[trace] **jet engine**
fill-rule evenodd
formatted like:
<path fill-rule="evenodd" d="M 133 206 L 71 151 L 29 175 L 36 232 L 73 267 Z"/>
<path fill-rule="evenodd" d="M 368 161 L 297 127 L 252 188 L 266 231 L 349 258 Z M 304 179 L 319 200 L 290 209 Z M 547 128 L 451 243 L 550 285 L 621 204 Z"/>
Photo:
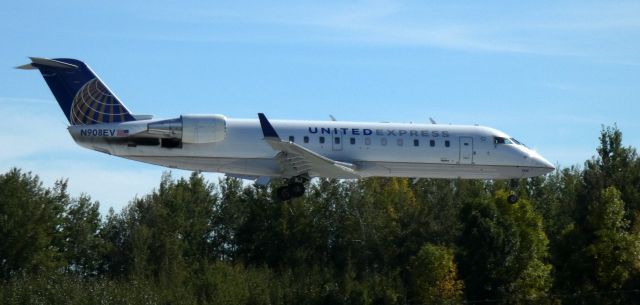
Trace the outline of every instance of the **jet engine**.
<path fill-rule="evenodd" d="M 201 144 L 221 141 L 225 138 L 226 132 L 226 118 L 221 115 L 181 115 L 180 118 L 166 120 L 149 123 L 147 129 L 147 133 L 158 135 L 164 138 L 169 138 L 180 139 L 182 143 L 197 144 Z"/>

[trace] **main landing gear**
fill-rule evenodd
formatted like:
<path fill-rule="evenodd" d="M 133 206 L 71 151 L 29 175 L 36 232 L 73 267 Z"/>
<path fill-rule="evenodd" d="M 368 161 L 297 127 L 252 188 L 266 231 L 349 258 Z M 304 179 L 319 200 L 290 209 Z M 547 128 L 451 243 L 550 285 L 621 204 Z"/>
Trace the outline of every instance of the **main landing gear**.
<path fill-rule="evenodd" d="M 305 177 L 297 176 L 286 180 L 287 185 L 276 188 L 276 193 L 278 200 L 285 201 L 299 197 L 305 194 L 305 184 L 309 179 Z"/>
<path fill-rule="evenodd" d="M 509 187 L 510 193 L 507 198 L 508 203 L 513 204 L 517 203 L 519 198 L 518 197 L 516 193 L 517 188 L 518 190 L 519 185 L 519 181 L 516 179 L 511 179 L 509 183 Z"/>

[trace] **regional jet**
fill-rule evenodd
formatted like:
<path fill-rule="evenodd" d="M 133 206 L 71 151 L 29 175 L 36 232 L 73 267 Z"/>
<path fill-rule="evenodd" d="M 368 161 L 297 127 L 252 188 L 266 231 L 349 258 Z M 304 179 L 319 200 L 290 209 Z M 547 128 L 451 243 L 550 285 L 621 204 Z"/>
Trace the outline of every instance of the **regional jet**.
<path fill-rule="evenodd" d="M 387 177 L 489 179 L 518 179 L 541 175 L 554 171 L 554 166 L 539 154 L 505 133 L 493 128 L 473 125 L 382 123 L 335 121 L 272 120 L 260 112 L 255 119 L 236 119 L 217 114 L 184 114 L 175 118 L 157 119 L 149 115 L 134 115 L 91 69 L 80 60 L 63 58 L 50 59 L 31 57 L 31 62 L 16 68 L 39 70 L 69 122 L 68 130 L 75 142 L 83 147 L 119 157 L 168 167 L 195 171 L 216 172 L 265 184 L 275 179 L 284 180 L 283 186 L 276 189 L 277 197 L 284 200 L 302 196 L 308 181 L 314 177 L 353 179 L 376 176 Z M 507 199 L 515 204 L 517 197 L 513 192 Z"/>

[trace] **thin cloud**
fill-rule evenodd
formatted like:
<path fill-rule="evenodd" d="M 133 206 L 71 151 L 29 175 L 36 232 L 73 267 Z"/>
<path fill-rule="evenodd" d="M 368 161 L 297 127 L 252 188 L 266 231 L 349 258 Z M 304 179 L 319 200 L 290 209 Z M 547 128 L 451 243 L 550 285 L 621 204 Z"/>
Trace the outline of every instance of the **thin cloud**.
<path fill-rule="evenodd" d="M 152 21 L 176 23 L 175 32 L 146 37 L 152 39 L 203 42 L 282 43 L 311 43 L 370 44 L 388 46 L 407 46 L 439 48 L 473 52 L 487 52 L 579 57 L 594 60 L 627 64 L 634 64 L 638 62 L 636 46 L 620 46 L 601 49 L 599 44 L 585 45 L 582 36 L 592 37 L 593 31 L 598 31 L 603 44 L 635 33 L 640 24 L 637 14 L 640 5 L 632 2 L 621 2 L 602 4 L 557 4 L 549 8 L 545 6 L 506 9 L 488 6 L 481 11 L 477 8 L 450 4 L 430 5 L 412 5 L 391 1 L 363 1 L 354 3 L 337 3 L 309 5 L 275 5 L 271 3 L 267 6 L 229 5 L 223 7 L 219 5 L 192 10 L 169 7 L 160 8 L 144 17 Z M 229 34 L 229 30 L 239 31 L 238 35 Z M 201 29 L 194 36 L 193 27 Z M 221 24 L 226 31 L 219 31 Z M 278 35 L 272 33 L 275 28 Z"/>
<path fill-rule="evenodd" d="M 75 145 L 66 131 L 66 125 L 60 113 L 52 113 L 55 111 L 60 112 L 58 105 L 53 101 L 19 98 L 6 98 L 0 97 L 0 113 L 4 114 L 3 118 L 0 122 L 0 129 L 4 131 L 0 135 L 0 142 L 10 144 L 5 146 L 0 151 L 0 161 L 4 162 L 18 158 L 24 158 L 35 154 L 44 152 L 48 153 L 68 151 L 74 150 Z"/>

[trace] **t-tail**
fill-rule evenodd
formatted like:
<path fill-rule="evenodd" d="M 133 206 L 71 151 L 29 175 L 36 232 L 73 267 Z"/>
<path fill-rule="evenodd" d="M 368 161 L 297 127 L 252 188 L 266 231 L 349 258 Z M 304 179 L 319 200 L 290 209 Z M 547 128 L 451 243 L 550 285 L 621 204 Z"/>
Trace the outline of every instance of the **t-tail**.
<path fill-rule="evenodd" d="M 20 69 L 38 69 L 45 80 L 71 125 L 84 125 L 133 121 L 137 119 L 88 66 L 79 60 L 63 58 L 50 59 L 31 57 L 31 63 L 16 67 Z"/>

